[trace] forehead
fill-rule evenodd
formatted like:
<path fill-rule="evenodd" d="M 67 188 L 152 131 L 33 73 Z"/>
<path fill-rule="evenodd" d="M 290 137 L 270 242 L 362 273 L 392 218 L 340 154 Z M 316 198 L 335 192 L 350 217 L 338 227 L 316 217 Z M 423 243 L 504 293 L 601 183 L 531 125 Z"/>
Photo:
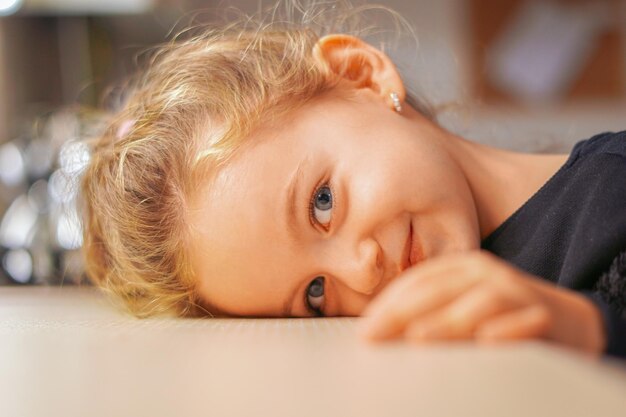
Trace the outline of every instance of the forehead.
<path fill-rule="evenodd" d="M 286 287 L 281 281 L 290 273 L 290 267 L 283 261 L 290 258 L 289 248 L 285 241 L 285 223 L 283 202 L 287 181 L 299 163 L 309 153 L 284 135 L 277 135 L 271 138 L 261 138 L 254 145 L 243 148 L 204 185 L 190 206 L 189 218 L 192 230 L 191 249 L 192 266 L 198 278 L 198 289 L 201 294 L 210 294 L 206 301 L 223 311 L 244 315 L 263 314 L 263 309 L 247 310 L 248 306 L 258 306 L 261 293 L 265 299 L 274 299 L 271 310 L 284 300 Z M 268 297 L 267 292 L 277 288 L 277 297 Z"/>

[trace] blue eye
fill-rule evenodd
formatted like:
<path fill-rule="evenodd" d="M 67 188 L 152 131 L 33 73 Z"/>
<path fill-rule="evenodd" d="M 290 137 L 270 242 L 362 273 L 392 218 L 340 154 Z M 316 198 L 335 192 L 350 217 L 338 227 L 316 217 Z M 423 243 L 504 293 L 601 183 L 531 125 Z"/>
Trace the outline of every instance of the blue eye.
<path fill-rule="evenodd" d="M 320 308 L 323 304 L 325 291 L 324 286 L 324 276 L 318 276 L 310 283 L 305 292 L 305 304 L 308 310 L 313 313 L 319 316 L 323 315 L 323 314 Z"/>
<path fill-rule="evenodd" d="M 327 226 L 330 222 L 332 213 L 333 203 L 332 191 L 328 185 L 324 185 L 316 190 L 311 201 L 309 210 L 311 217 L 315 219 L 316 222 L 323 226 Z"/>

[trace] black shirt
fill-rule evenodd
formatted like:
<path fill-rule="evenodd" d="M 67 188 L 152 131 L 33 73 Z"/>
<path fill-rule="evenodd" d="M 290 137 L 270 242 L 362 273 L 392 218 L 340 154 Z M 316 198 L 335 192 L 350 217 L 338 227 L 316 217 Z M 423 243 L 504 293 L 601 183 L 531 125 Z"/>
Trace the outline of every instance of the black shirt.
<path fill-rule="evenodd" d="M 603 315 L 608 341 L 606 354 L 626 357 L 626 215 L 626 131 L 618 133 L 604 133 L 579 142 L 574 147 L 566 163 L 525 203 L 495 230 L 481 242 L 481 247 L 534 275 L 544 278 L 560 286 L 575 290 L 588 297 L 598 306 Z"/>

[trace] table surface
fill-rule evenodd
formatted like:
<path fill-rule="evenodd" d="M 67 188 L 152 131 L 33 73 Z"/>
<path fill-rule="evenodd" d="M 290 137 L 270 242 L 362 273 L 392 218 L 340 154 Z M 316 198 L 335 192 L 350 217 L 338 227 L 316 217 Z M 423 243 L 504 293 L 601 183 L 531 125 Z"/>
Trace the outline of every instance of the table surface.
<path fill-rule="evenodd" d="M 119 312 L 94 288 L 0 287 L 0 416 L 8 416 L 314 416 L 570 416 L 623 416 L 626 411 L 626 362 L 606 358 L 594 359 L 548 343 L 534 341 L 480 348 L 468 342 L 415 347 L 402 342 L 368 344 L 355 337 L 357 318 L 279 319 L 136 319 Z"/>

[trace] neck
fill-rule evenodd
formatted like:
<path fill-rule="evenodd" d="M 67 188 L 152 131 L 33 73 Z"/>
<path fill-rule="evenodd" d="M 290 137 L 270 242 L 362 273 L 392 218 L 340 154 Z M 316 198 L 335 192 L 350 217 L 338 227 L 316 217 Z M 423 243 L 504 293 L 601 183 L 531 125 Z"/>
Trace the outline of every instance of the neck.
<path fill-rule="evenodd" d="M 464 174 L 474 198 L 479 222 L 481 239 L 485 238 L 517 210 L 545 184 L 567 160 L 569 154 L 530 154 L 499 149 L 469 141 L 463 138 L 444 132 L 448 140 L 444 141 L 447 145 L 452 156 Z"/>

